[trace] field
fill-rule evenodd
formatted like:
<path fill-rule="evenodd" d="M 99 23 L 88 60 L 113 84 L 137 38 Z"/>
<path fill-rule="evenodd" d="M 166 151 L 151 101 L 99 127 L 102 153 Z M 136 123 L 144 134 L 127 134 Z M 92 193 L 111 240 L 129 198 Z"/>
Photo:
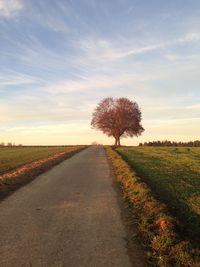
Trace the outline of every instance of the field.
<path fill-rule="evenodd" d="M 178 228 L 180 232 L 188 235 L 193 240 L 197 240 L 200 236 L 200 148 L 174 147 L 123 147 L 117 148 L 117 152 L 133 167 L 139 177 L 150 186 L 153 195 L 159 200 L 166 204 L 169 210 L 174 217 L 178 219 L 179 223 Z"/>
<path fill-rule="evenodd" d="M 42 147 L 37 146 L 33 147 L 1 147 L 0 150 L 0 201 L 22 186 L 30 182 L 36 177 L 66 159 L 72 156 L 86 147 L 87 146 L 68 146 Z"/>
<path fill-rule="evenodd" d="M 25 164 L 51 156 L 59 153 L 71 151 L 73 147 L 69 146 L 65 147 L 6 147 L 0 148 L 0 174 L 1 174 L 14 169 Z"/>

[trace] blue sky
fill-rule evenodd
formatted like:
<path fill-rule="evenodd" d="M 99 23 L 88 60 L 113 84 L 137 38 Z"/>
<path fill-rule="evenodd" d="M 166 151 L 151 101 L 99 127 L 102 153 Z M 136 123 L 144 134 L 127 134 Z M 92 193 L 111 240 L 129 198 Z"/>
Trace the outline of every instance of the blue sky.
<path fill-rule="evenodd" d="M 73 144 L 90 143 L 95 140 L 109 145 L 113 141 L 97 131 L 91 130 L 90 125 L 91 115 L 97 103 L 103 98 L 108 96 L 119 97 L 123 96 L 137 101 L 142 111 L 145 131 L 140 138 L 124 139 L 122 143 L 129 145 L 150 140 L 166 139 L 187 141 L 200 138 L 200 0 L 101 0 L 42 0 L 0 0 L 0 141 L 28 144 Z"/>

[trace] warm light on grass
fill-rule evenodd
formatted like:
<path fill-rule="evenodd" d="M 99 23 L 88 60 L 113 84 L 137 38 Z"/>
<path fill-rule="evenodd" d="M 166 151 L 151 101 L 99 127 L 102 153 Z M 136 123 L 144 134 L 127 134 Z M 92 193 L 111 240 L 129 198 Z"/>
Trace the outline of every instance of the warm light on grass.
<path fill-rule="evenodd" d="M 150 266 L 168 267 L 171 266 L 199 267 L 200 257 L 199 258 L 200 251 L 188 241 L 183 240 L 175 231 L 176 222 L 174 218 L 170 216 L 166 206 L 156 199 L 153 195 L 149 187 L 144 183 L 121 157 L 110 147 L 106 147 L 106 151 L 109 159 L 111 162 L 114 174 L 116 178 L 120 183 L 122 187 L 123 193 L 128 202 L 133 215 L 133 223 L 137 225 L 140 232 L 143 238 L 144 243 L 148 250 L 147 254 Z M 118 150 L 123 151 L 123 147 Z"/>
<path fill-rule="evenodd" d="M 67 147 L 8 147 L 0 148 L 0 174 L 9 171 L 18 167 L 36 160 L 42 159 L 62 152 L 68 152 L 75 148 L 71 146 Z"/>
<path fill-rule="evenodd" d="M 180 230 L 188 234 L 192 240 L 194 239 L 198 240 L 200 236 L 200 148 L 198 147 L 193 148 L 185 147 L 143 147 L 125 148 L 116 149 L 128 162 L 133 167 L 136 172 L 151 188 L 156 197 L 165 203 L 166 203 L 172 214 L 178 218 L 180 222 Z"/>
<path fill-rule="evenodd" d="M 31 181 L 39 175 L 48 170 L 59 163 L 86 148 L 86 146 L 65 146 L 63 147 L 8 147 L 0 149 L 0 200 L 6 197 L 22 186 L 26 184 Z"/>

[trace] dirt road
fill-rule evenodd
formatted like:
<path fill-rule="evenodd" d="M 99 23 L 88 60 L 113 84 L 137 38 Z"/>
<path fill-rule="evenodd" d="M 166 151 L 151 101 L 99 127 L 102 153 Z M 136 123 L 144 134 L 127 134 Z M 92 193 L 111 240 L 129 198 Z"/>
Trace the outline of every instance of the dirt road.
<path fill-rule="evenodd" d="M 103 147 L 90 147 L 58 165 L 49 171 L 39 176 L 27 186 L 23 187 L 2 202 L 0 204 L 0 267 L 24 267 L 28 266 L 37 267 L 65 267 L 128 267 L 132 266 L 139 267 L 144 266 L 140 249 L 136 245 L 131 257 L 126 244 L 126 230 L 120 215 L 121 211 L 117 199 L 117 194 L 113 186 L 113 179 L 110 173 L 108 164 Z"/>

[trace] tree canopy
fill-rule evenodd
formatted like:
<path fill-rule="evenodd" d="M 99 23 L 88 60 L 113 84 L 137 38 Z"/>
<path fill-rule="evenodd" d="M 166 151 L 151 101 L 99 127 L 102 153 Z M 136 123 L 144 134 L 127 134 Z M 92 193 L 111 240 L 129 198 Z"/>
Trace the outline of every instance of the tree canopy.
<path fill-rule="evenodd" d="M 115 98 L 110 97 L 104 99 L 98 104 L 93 113 L 92 118 L 91 124 L 93 128 L 101 130 L 105 134 L 110 137 L 111 136 L 115 138 L 115 146 L 120 145 L 120 137 L 128 137 L 139 136 L 144 130 L 141 124 L 141 112 L 139 107 L 137 103 L 126 98 Z"/>

